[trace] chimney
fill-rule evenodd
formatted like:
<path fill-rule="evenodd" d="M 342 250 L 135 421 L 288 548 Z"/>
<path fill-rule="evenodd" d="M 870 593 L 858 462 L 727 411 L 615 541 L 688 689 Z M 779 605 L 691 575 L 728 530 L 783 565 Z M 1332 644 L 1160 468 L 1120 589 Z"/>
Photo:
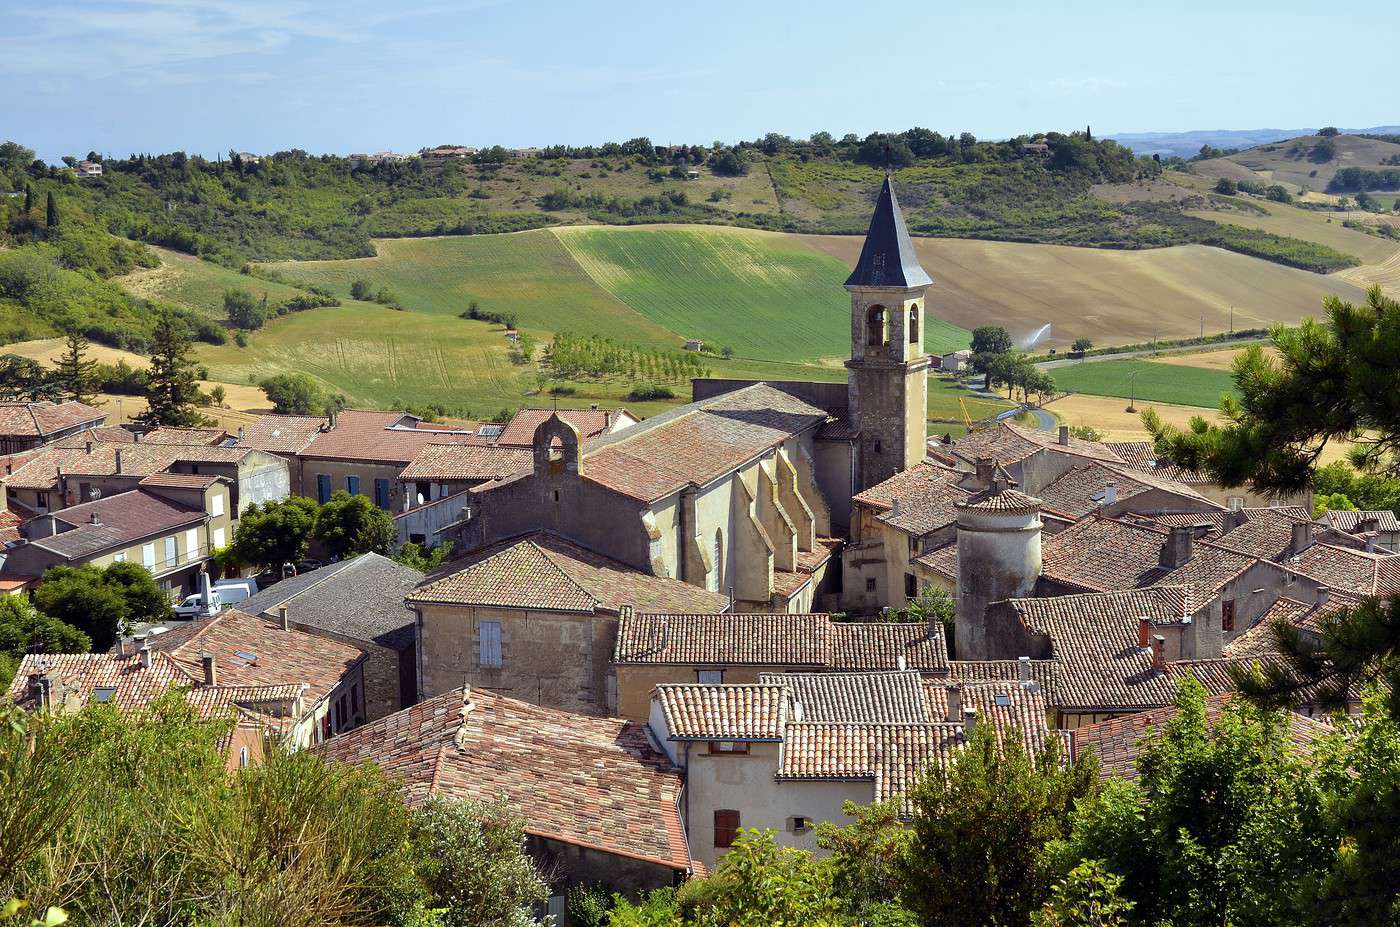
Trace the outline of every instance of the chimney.
<path fill-rule="evenodd" d="M 985 457 L 978 457 L 975 462 L 975 473 L 977 485 L 981 489 L 991 489 L 995 480 L 996 462 L 994 458 Z"/>
<path fill-rule="evenodd" d="M 804 718 L 804 709 L 802 703 L 799 701 L 794 701 L 792 708 L 792 717 L 794 722 L 801 723 Z"/>
<path fill-rule="evenodd" d="M 899 517 L 901 514 L 901 506 L 899 498 L 894 498 L 892 501 L 890 513 L 891 517 Z"/>
<path fill-rule="evenodd" d="M 1160 565 L 1165 568 L 1174 569 L 1188 562 L 1192 558 L 1193 536 L 1193 530 L 1191 526 L 1172 526 L 1168 537 L 1163 545 L 1159 560 Z"/>
<path fill-rule="evenodd" d="M 1138 620 L 1138 648 L 1145 651 L 1149 647 L 1153 629 L 1153 624 L 1151 619 L 1146 616 L 1140 616 Z"/>
<path fill-rule="evenodd" d="M 237 436 L 239 442 L 242 443 L 245 438 L 245 427 L 240 425 L 238 429 Z"/>
<path fill-rule="evenodd" d="M 1317 591 L 1316 603 L 1318 608 L 1325 606 L 1330 601 L 1330 588 L 1325 586 L 1320 586 Z"/>
<path fill-rule="evenodd" d="M 139 651 L 139 656 L 141 664 L 143 668 L 149 670 L 152 665 L 152 651 L 149 643 L 143 641 Z"/>
<path fill-rule="evenodd" d="M 202 652 L 200 657 L 203 670 L 204 681 L 204 685 L 210 687 L 217 686 L 218 682 L 216 660 L 214 655 L 206 652 Z"/>
<path fill-rule="evenodd" d="M 36 703 L 39 710 L 52 709 L 52 697 L 53 679 L 49 672 L 30 676 L 30 696 Z"/>
<path fill-rule="evenodd" d="M 964 727 L 964 736 L 970 739 L 976 727 L 978 714 L 975 708 L 967 708 L 963 710 L 962 719 Z"/>
<path fill-rule="evenodd" d="M 1062 446 L 1068 446 L 1070 443 L 1070 429 L 1068 425 L 1062 425 L 1059 426 L 1058 435 L 1058 443 Z"/>
<path fill-rule="evenodd" d="M 1108 481 L 1105 485 L 1103 499 L 1103 504 L 1105 507 L 1114 505 L 1117 501 L 1117 486 L 1116 481 Z"/>
<path fill-rule="evenodd" d="M 593 411 L 599 411 L 599 404 L 597 403 L 590 404 L 590 409 Z"/>
<path fill-rule="evenodd" d="M 284 604 L 278 608 L 282 631 L 290 631 L 289 611 L 287 606 Z"/>
<path fill-rule="evenodd" d="M 117 655 L 120 657 L 127 657 L 127 638 L 123 635 L 119 634 L 117 640 Z"/>
<path fill-rule="evenodd" d="M 1025 683 L 1031 681 L 1031 661 L 1030 656 L 1023 656 L 1018 657 L 1018 678 L 1020 682 Z"/>
<path fill-rule="evenodd" d="M 98 512 L 95 510 L 90 513 L 89 523 L 94 526 L 102 525 L 100 519 Z"/>
<path fill-rule="evenodd" d="M 1311 521 L 1304 521 L 1293 524 L 1289 552 L 1290 556 L 1300 554 L 1311 546 L 1313 541 L 1312 535 L 1313 525 Z"/>
<path fill-rule="evenodd" d="M 93 440 L 86 440 L 86 453 L 90 455 L 93 451 Z"/>
<path fill-rule="evenodd" d="M 121 474 L 123 471 L 123 454 L 122 449 L 119 447 L 115 450 L 114 457 L 115 474 Z"/>
<path fill-rule="evenodd" d="M 957 723 L 963 719 L 961 701 L 962 685 L 955 684 L 946 687 L 947 717 L 947 723 Z"/>
<path fill-rule="evenodd" d="M 1151 639 L 1152 663 L 1153 669 L 1160 671 L 1164 669 L 1165 665 L 1165 658 L 1164 654 L 1165 640 L 1164 636 L 1160 635 L 1153 635 Z"/>

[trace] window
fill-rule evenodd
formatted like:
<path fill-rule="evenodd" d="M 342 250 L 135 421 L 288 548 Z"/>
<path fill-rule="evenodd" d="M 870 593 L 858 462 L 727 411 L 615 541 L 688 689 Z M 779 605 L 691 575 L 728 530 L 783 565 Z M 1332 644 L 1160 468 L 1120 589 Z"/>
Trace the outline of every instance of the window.
<path fill-rule="evenodd" d="M 1222 631 L 1227 632 L 1233 632 L 1235 623 L 1235 601 L 1231 599 L 1222 600 L 1221 617 L 1222 615 Z"/>
<path fill-rule="evenodd" d="M 164 539 L 164 562 L 167 567 L 175 565 L 178 561 L 177 548 L 177 542 L 176 537 L 172 536 Z"/>
<path fill-rule="evenodd" d="M 479 625 L 480 649 L 480 666 L 484 668 L 498 668 L 503 665 L 502 656 L 502 645 L 501 622 L 493 620 L 482 620 Z"/>
<path fill-rule="evenodd" d="M 225 546 L 225 529 L 222 527 L 216 527 L 213 532 L 213 548 L 221 548 Z"/>
<path fill-rule="evenodd" d="M 249 750 L 247 746 L 241 746 L 239 749 L 239 768 L 247 768 L 249 765 Z"/>
<path fill-rule="evenodd" d="M 904 590 L 906 599 L 913 599 L 917 597 L 917 582 L 916 578 L 913 574 L 907 573 L 904 576 Z"/>
<path fill-rule="evenodd" d="M 724 670 L 697 670 L 697 682 L 701 684 L 722 684 L 724 680 Z"/>
<path fill-rule="evenodd" d="M 125 551 L 121 551 L 114 554 L 113 558 L 114 562 L 127 562 L 127 555 Z"/>
<path fill-rule="evenodd" d="M 908 340 L 910 344 L 918 344 L 920 340 L 919 327 L 919 308 L 917 304 L 912 304 L 909 310 L 908 333 Z"/>
<path fill-rule="evenodd" d="M 359 484 L 360 480 L 358 476 L 354 475 L 348 475 L 345 480 L 346 491 L 351 495 L 357 495 L 359 492 Z"/>
<path fill-rule="evenodd" d="M 376 478 L 374 481 L 374 500 L 377 507 L 388 510 L 390 507 L 390 484 L 388 479 Z"/>
<path fill-rule="evenodd" d="M 876 579 L 873 577 L 867 577 L 865 583 L 866 592 L 876 592 Z"/>
<path fill-rule="evenodd" d="M 1237 511 L 1243 509 L 1245 501 L 1243 497 L 1236 496 L 1232 496 L 1227 499 L 1228 507 L 1231 511 Z"/>
<path fill-rule="evenodd" d="M 331 482 L 331 477 L 327 474 L 317 474 L 317 499 L 318 503 L 323 504 L 328 503 L 332 495 Z"/>
<path fill-rule="evenodd" d="M 867 346 L 882 347 L 888 343 L 886 310 L 884 306 L 874 305 L 867 310 L 866 326 Z"/>
<path fill-rule="evenodd" d="M 199 547 L 199 540 L 198 529 L 188 529 L 185 533 L 185 538 L 186 558 L 191 559 L 196 558 Z"/>
<path fill-rule="evenodd" d="M 917 556 L 919 552 L 919 541 L 916 536 L 910 535 L 908 538 L 908 545 L 909 553 L 911 557 Z"/>
<path fill-rule="evenodd" d="M 210 500 L 210 514 L 215 517 L 224 515 L 224 497 L 223 492 L 216 490 L 211 493 Z"/>
<path fill-rule="evenodd" d="M 713 755 L 747 755 L 749 752 L 749 746 L 747 742 L 725 741 L 711 741 L 709 744 L 709 753 Z"/>
<path fill-rule="evenodd" d="M 110 701 L 117 691 L 115 687 L 108 687 L 100 686 L 93 689 L 93 701 L 100 703 L 104 703 Z"/>
<path fill-rule="evenodd" d="M 156 560 L 154 543 L 149 543 L 142 546 L 142 561 L 144 566 L 148 569 L 154 569 Z"/>
<path fill-rule="evenodd" d="M 37 505 L 39 509 L 47 510 L 49 503 L 49 492 L 37 492 Z"/>
<path fill-rule="evenodd" d="M 731 848 L 737 837 L 740 826 L 740 813 L 736 810 L 716 809 L 714 813 L 714 847 L 719 848 Z"/>
<path fill-rule="evenodd" d="M 878 454 L 882 454 L 882 445 L 880 439 L 875 439 L 873 443 L 873 447 L 874 453 Z"/>

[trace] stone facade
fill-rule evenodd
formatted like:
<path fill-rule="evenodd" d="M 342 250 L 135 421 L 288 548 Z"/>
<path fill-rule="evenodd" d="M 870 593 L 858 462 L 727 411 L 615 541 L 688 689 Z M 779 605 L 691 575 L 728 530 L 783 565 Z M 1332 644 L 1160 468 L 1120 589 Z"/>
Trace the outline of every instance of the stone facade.
<path fill-rule="evenodd" d="M 926 455 L 927 377 L 930 361 L 923 349 L 926 286 L 906 288 L 849 287 L 852 301 L 851 358 L 846 364 L 849 371 L 849 405 L 853 425 L 860 431 L 858 487 L 864 490 L 922 461 Z"/>

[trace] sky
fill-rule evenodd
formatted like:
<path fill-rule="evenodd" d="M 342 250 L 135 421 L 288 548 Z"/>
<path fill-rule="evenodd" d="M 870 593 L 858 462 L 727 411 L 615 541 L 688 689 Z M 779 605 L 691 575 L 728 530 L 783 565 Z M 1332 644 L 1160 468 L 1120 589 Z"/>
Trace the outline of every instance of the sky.
<path fill-rule="evenodd" d="M 235 149 L 260 153 L 292 148 L 319 152 L 408 151 L 439 144 L 524 146 L 598 143 L 644 135 L 659 144 L 730 142 L 774 131 L 793 136 L 926 127 L 992 138 L 1090 125 L 1096 134 L 1217 128 L 1360 127 L 1400 122 L 1391 55 L 1349 53 L 1358 33 L 1393 38 L 1400 30 L 1400 4 L 1392 0 L 1348 0 L 1344 8 L 1296 0 L 1145 3 L 1022 2 L 711 0 L 683 4 L 616 0 L 336 0 L 0 0 L 0 135 L 36 149 L 40 157 L 182 150 L 210 155 Z"/>

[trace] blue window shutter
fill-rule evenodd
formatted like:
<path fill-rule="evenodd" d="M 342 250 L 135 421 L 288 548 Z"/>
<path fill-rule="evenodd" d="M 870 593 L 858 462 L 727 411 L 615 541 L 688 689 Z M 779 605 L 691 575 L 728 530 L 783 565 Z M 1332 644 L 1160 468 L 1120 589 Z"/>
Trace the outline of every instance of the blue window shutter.
<path fill-rule="evenodd" d="M 502 667 L 501 638 L 501 626 L 500 621 L 484 620 L 479 623 L 480 647 L 480 666 L 485 667 Z"/>
<path fill-rule="evenodd" d="M 331 494 L 331 477 L 327 474 L 317 474 L 317 497 L 319 503 L 324 504 L 330 500 Z"/>
<path fill-rule="evenodd" d="M 389 481 L 385 479 L 376 478 L 374 482 L 374 491 L 375 503 L 379 508 L 388 509 L 390 506 L 390 488 Z"/>
<path fill-rule="evenodd" d="M 346 489 L 349 494 L 354 495 L 358 494 L 359 488 L 359 477 L 352 475 L 346 477 Z"/>

